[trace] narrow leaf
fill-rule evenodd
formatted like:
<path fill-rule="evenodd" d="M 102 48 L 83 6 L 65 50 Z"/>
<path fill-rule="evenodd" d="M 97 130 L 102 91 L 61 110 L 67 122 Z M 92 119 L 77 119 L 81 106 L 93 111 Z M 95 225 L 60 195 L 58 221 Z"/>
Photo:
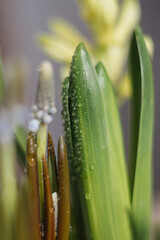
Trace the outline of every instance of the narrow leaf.
<path fill-rule="evenodd" d="M 24 168 L 25 168 L 26 164 L 26 151 L 27 137 L 27 133 L 24 127 L 20 126 L 18 126 L 15 130 L 15 141 L 17 156 L 21 166 Z"/>
<path fill-rule="evenodd" d="M 38 171 L 37 160 L 35 143 L 33 135 L 30 133 L 29 132 L 27 139 L 27 172 L 28 176 L 29 188 L 31 203 L 32 216 L 31 221 L 32 221 L 31 226 L 32 230 L 31 228 L 32 236 L 33 234 L 35 240 L 40 240 L 42 239 L 41 230 L 40 211 L 39 192 L 38 175 Z"/>
<path fill-rule="evenodd" d="M 55 224 L 54 209 L 52 197 L 51 187 L 50 182 L 49 176 L 49 172 L 46 158 L 44 156 L 43 158 L 43 163 L 44 181 L 44 204 L 45 208 L 44 229 L 44 239 L 47 240 L 55 240 Z"/>
<path fill-rule="evenodd" d="M 133 125 L 133 131 L 136 131 L 133 143 L 134 161 L 135 169 L 134 182 L 132 202 L 133 214 L 133 219 L 135 227 L 136 235 L 136 240 L 148 240 L 150 235 L 150 228 L 151 206 L 151 198 L 152 176 L 152 146 L 153 124 L 153 110 L 154 106 L 153 95 L 153 82 L 152 69 L 150 59 L 143 37 L 143 35 L 139 27 L 137 27 L 132 40 L 131 49 L 131 63 L 133 91 L 133 98 L 135 119 L 136 119 L 135 125 Z M 136 91 L 138 92 L 138 96 L 136 95 Z M 138 76 L 137 79 L 134 77 Z"/>
<path fill-rule="evenodd" d="M 131 147 L 129 163 L 129 177 L 130 183 L 131 199 L 133 194 L 134 181 L 136 164 L 137 156 L 138 143 L 139 131 L 139 125 L 141 106 L 141 81 L 140 62 L 139 57 L 136 40 L 134 35 L 131 43 L 130 56 L 130 67 L 131 79 L 132 89 L 131 108 Z"/>
<path fill-rule="evenodd" d="M 48 134 L 48 161 L 49 169 L 49 173 L 51 188 L 52 193 L 57 192 L 57 173 L 56 158 L 55 154 L 53 141 L 52 138 L 50 131 Z"/>
<path fill-rule="evenodd" d="M 61 135 L 59 139 L 58 150 L 58 196 L 59 200 L 58 205 L 58 221 L 57 236 L 57 240 L 67 240 L 69 239 L 70 221 L 70 190 L 69 171 L 67 155 L 66 147 L 62 136 Z"/>

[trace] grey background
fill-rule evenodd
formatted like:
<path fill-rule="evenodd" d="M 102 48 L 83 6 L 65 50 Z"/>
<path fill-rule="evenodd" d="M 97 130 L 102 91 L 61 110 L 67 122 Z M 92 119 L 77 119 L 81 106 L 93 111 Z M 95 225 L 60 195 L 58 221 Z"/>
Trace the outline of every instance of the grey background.
<path fill-rule="evenodd" d="M 15 53 L 24 54 L 29 60 L 31 67 L 31 71 L 29 79 L 28 78 L 30 88 L 27 96 L 27 100 L 29 105 L 33 104 L 36 89 L 37 79 L 37 70 L 38 66 L 42 60 L 46 59 L 46 56 L 38 49 L 34 40 L 35 33 L 41 30 L 47 30 L 47 20 L 53 16 L 62 16 L 76 25 L 83 33 L 88 34 L 86 27 L 81 21 L 79 16 L 78 9 L 74 0 L 7 0 L 0 0 L 0 43 L 2 54 L 4 58 Z M 160 96 L 160 33 L 159 25 L 160 21 L 160 1 L 156 0 L 140 0 L 142 10 L 141 25 L 145 33 L 149 34 L 153 38 L 155 45 L 155 54 L 153 63 L 155 80 L 155 120 L 154 153 L 154 188 L 157 193 L 160 189 L 160 164 L 159 160 L 160 150 L 160 114 L 159 110 Z M 55 116 L 51 129 L 56 145 L 58 140 L 58 136 L 63 132 L 61 124 L 60 105 L 60 84 L 58 72 L 59 67 L 58 64 L 54 63 L 57 94 L 56 104 L 58 109 L 58 113 Z M 127 146 L 129 129 L 128 122 L 128 104 L 125 104 L 121 110 L 122 120 L 125 133 L 125 142 Z"/>

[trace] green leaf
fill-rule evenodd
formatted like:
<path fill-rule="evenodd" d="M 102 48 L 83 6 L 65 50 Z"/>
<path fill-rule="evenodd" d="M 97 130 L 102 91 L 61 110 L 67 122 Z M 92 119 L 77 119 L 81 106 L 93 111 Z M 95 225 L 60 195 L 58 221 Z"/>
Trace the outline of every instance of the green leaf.
<path fill-rule="evenodd" d="M 130 202 L 129 197 L 129 190 L 126 167 L 126 162 L 124 154 L 124 145 L 123 141 L 122 132 L 118 107 L 115 94 L 113 89 L 112 84 L 106 71 L 104 66 L 101 62 L 97 64 L 96 69 L 98 75 L 99 85 L 101 92 L 104 107 L 107 132 L 107 136 L 110 140 L 108 144 L 110 151 L 111 158 L 114 159 L 115 163 L 114 169 L 118 168 L 117 169 L 120 179 L 118 182 L 120 181 L 120 184 L 122 184 L 123 188 L 121 192 L 123 191 L 123 196 L 125 196 L 125 200 L 127 199 L 128 203 Z M 116 178 L 118 177 L 116 172 Z"/>
<path fill-rule="evenodd" d="M 136 164 L 137 152 L 138 142 L 139 130 L 139 126 L 141 102 L 141 81 L 140 64 L 139 57 L 136 40 L 134 35 L 134 39 L 132 39 L 130 53 L 130 70 L 132 89 L 131 108 L 131 149 L 129 158 L 129 178 L 130 182 L 131 198 L 132 198 L 133 193 L 134 181 Z"/>
<path fill-rule="evenodd" d="M 101 91 L 102 99 L 104 107 L 106 127 L 106 136 L 108 140 L 107 143 L 109 151 L 108 166 L 110 166 L 111 171 L 108 180 L 110 186 L 107 186 L 110 188 L 109 192 L 112 196 L 112 204 L 116 214 L 115 221 L 117 223 L 117 227 L 115 223 L 114 229 L 123 239 L 129 239 L 130 235 L 129 230 L 126 226 L 129 225 L 130 202 L 128 181 L 125 158 L 124 153 L 124 149 L 120 119 L 116 98 L 113 89 L 111 82 L 107 73 L 102 63 L 97 63 L 96 70 L 98 75 L 99 85 Z M 116 200 L 115 196 L 119 196 Z M 117 237 L 118 240 L 118 235 Z"/>
<path fill-rule="evenodd" d="M 16 127 L 16 128 L 14 132 L 15 132 L 15 143 L 17 156 L 20 163 L 23 168 L 27 167 L 26 166 L 26 150 L 27 138 L 26 140 L 27 136 L 27 132 L 25 128 L 21 126 L 20 126 Z"/>
<path fill-rule="evenodd" d="M 48 134 L 48 163 L 49 173 L 51 188 L 52 193 L 57 192 L 57 173 L 56 158 L 55 154 L 53 141 L 52 138 L 50 131 Z"/>
<path fill-rule="evenodd" d="M 124 159 L 123 147 L 119 119 L 116 102 L 112 87 L 104 69 L 101 64 L 97 66 L 99 80 L 86 49 L 82 43 L 77 48 L 72 61 L 68 94 L 69 98 L 68 104 L 69 112 L 69 122 L 65 127 L 66 134 L 71 131 L 71 139 L 73 148 L 73 158 L 70 159 L 71 185 L 74 183 L 77 189 L 76 195 L 72 194 L 73 202 L 79 199 L 76 211 L 83 213 L 79 220 L 79 224 L 76 228 L 81 227 L 79 238 L 75 239 L 91 239 L 95 240 L 100 239 L 124 239 L 128 240 L 131 239 L 128 221 L 128 215 L 127 211 L 130 211 L 130 203 Z M 70 150 L 71 142 L 66 141 Z M 106 91 L 102 91 L 102 82 Z M 111 127 L 114 133 L 108 129 Z"/>
<path fill-rule="evenodd" d="M 132 143 L 133 153 L 133 160 L 132 166 L 136 165 L 135 166 L 135 173 L 133 168 L 133 174 L 134 179 L 132 202 L 133 219 L 135 227 L 136 235 L 136 240 L 148 240 L 149 238 L 150 227 L 151 207 L 151 199 L 152 177 L 152 145 L 154 105 L 153 94 L 153 83 L 152 68 L 149 55 L 143 38 L 143 35 L 139 27 L 137 27 L 132 40 L 131 47 L 131 71 L 132 75 L 133 95 L 132 99 L 133 105 L 133 114 L 135 122 L 134 123 L 132 132 L 135 132 Z"/>
<path fill-rule="evenodd" d="M 62 101 L 63 109 L 62 111 L 63 123 L 65 131 L 65 141 L 67 144 L 67 153 L 69 164 L 70 178 L 71 196 L 71 223 L 70 240 L 81 240 L 83 236 L 84 228 L 84 226 L 82 214 L 80 206 L 80 201 L 76 182 L 75 181 L 74 164 L 73 166 L 74 159 L 73 146 L 72 142 L 71 125 L 70 121 L 69 104 L 69 98 L 68 91 L 70 82 L 70 78 L 66 77 L 63 83 L 62 90 Z"/>

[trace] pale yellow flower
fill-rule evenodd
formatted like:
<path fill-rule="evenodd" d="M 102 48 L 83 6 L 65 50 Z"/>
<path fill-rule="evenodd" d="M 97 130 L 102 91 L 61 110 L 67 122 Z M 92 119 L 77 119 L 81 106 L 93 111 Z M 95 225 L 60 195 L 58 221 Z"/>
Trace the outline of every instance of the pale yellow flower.
<path fill-rule="evenodd" d="M 90 41 L 79 31 L 71 24 L 64 19 L 58 18 L 49 22 L 49 27 L 50 33 L 39 33 L 38 40 L 40 46 L 50 57 L 64 65 L 61 73 L 62 77 L 66 76 L 71 59 L 76 47 L 80 42 L 84 42 L 95 64 L 99 61 L 103 62 L 114 85 L 120 102 L 121 102 L 130 96 L 131 92 L 129 82 L 129 74 L 127 70 L 126 65 L 129 47 L 129 42 L 135 26 L 139 23 L 140 17 L 140 5 L 138 0 L 124 0 L 121 2 L 118 0 L 77 0 L 83 20 L 88 24 L 92 34 L 92 41 Z M 153 53 L 154 46 L 153 43 L 149 37 L 147 37 L 146 41 L 150 51 L 148 51 Z"/>
<path fill-rule="evenodd" d="M 149 53 L 152 59 L 154 55 L 154 44 L 152 39 L 149 35 L 145 35 L 145 39 L 144 37 L 145 41 L 145 43 Z"/>
<path fill-rule="evenodd" d="M 122 6 L 120 15 L 116 25 L 113 31 L 114 36 L 113 37 L 114 41 L 117 43 L 124 45 L 126 45 L 126 44 L 131 36 L 132 33 L 135 27 L 138 23 L 140 19 L 140 9 L 139 2 L 136 0 L 124 0 Z"/>
<path fill-rule="evenodd" d="M 89 23 L 93 25 L 96 25 L 95 28 L 97 30 L 96 28 L 97 26 L 102 27 L 110 28 L 110 26 L 114 24 L 117 18 L 117 17 L 119 10 L 119 4 L 117 0 L 79 0 L 78 2 L 81 9 L 82 17 Z"/>

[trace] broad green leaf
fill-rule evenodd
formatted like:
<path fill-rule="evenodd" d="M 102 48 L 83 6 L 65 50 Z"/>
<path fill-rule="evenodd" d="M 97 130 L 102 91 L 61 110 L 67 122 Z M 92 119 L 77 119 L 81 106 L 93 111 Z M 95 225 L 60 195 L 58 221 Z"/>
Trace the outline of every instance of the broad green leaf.
<path fill-rule="evenodd" d="M 143 35 L 139 27 L 137 27 L 132 40 L 131 47 L 131 71 L 132 75 L 133 95 L 133 108 L 134 118 L 135 122 L 133 126 L 133 131 L 135 134 L 132 144 L 134 156 L 135 159 L 131 159 L 136 163 L 132 164 L 135 165 L 134 183 L 133 187 L 132 206 L 132 214 L 135 230 L 136 236 L 136 240 L 149 240 L 151 209 L 151 198 L 152 176 L 152 145 L 153 123 L 153 111 L 154 107 L 153 92 L 153 82 L 152 69 L 150 59 L 143 37 Z"/>
<path fill-rule="evenodd" d="M 113 208 L 115 209 L 116 215 L 115 222 L 117 221 L 118 226 L 114 226 L 116 232 L 119 232 L 119 236 L 123 236 L 123 239 L 129 239 L 129 229 L 125 226 L 127 226 L 129 221 L 130 205 L 129 189 L 128 182 L 128 178 L 126 168 L 126 164 L 124 154 L 124 150 L 122 134 L 120 119 L 118 109 L 116 98 L 113 89 L 111 82 L 107 73 L 102 63 L 97 63 L 96 70 L 98 75 L 99 85 L 101 92 L 104 107 L 106 126 L 106 131 L 107 131 L 106 135 L 109 140 L 107 143 L 109 151 L 109 156 L 108 160 L 110 165 L 111 171 L 110 180 L 108 177 L 108 181 L 113 185 L 107 187 L 110 187 L 110 194 L 113 194 Z M 114 196 L 118 195 L 117 200 Z M 121 230 L 121 235 L 120 233 Z M 128 238 L 127 236 L 128 233 Z"/>
<path fill-rule="evenodd" d="M 71 129 L 70 119 L 69 106 L 69 98 L 68 91 L 70 82 L 70 78 L 66 77 L 63 83 L 62 90 L 62 101 L 63 109 L 62 111 L 63 123 L 65 131 L 65 140 L 67 144 L 67 153 L 69 164 L 70 175 L 71 199 L 71 223 L 70 240 L 81 240 L 83 235 L 84 227 L 81 209 L 80 206 L 80 201 L 78 193 L 77 185 L 75 181 L 75 176 L 73 163 L 74 161 L 74 157 L 72 140 Z"/>
<path fill-rule="evenodd" d="M 114 165 L 115 170 L 117 167 L 117 172 L 119 172 L 120 182 L 116 180 L 118 182 L 123 185 L 123 189 L 121 189 L 121 193 L 124 197 L 124 201 L 128 200 L 127 201 L 130 206 L 129 193 L 128 178 L 126 168 L 126 163 L 124 153 L 124 147 L 120 119 L 116 98 L 113 89 L 112 84 L 106 71 L 103 64 L 101 62 L 97 64 L 96 69 L 98 75 L 99 85 L 101 92 L 103 102 L 104 106 L 106 123 L 107 133 L 107 137 L 111 140 L 108 143 L 110 151 L 111 157 L 115 162 L 115 167 Z M 118 177 L 117 173 L 116 175 L 116 179 Z"/>
<path fill-rule="evenodd" d="M 72 192 L 72 199 L 74 203 L 78 199 L 79 201 L 76 207 L 76 212 L 81 212 L 82 216 L 79 216 L 79 222 L 80 234 L 78 239 L 91 239 L 95 240 L 100 239 L 124 239 L 128 240 L 131 239 L 128 221 L 128 213 L 130 210 L 130 204 L 124 160 L 123 147 L 118 113 L 115 99 L 111 85 L 105 71 L 101 66 L 97 67 L 99 74 L 99 79 L 88 54 L 83 44 L 80 44 L 77 48 L 72 60 L 68 94 L 69 98 L 68 102 L 69 114 L 66 119 L 66 106 L 63 116 L 68 122 L 65 126 L 66 133 L 70 132 L 71 136 L 69 145 L 66 137 L 67 146 L 70 150 L 72 144 L 73 158 L 69 159 L 71 176 L 71 187 L 73 183 L 78 192 Z M 106 88 L 108 98 L 103 99 L 105 93 L 101 92 L 101 84 L 103 80 Z M 110 126 L 117 129 L 111 137 L 111 130 L 108 130 Z M 119 140 L 120 142 L 118 147 Z"/>

